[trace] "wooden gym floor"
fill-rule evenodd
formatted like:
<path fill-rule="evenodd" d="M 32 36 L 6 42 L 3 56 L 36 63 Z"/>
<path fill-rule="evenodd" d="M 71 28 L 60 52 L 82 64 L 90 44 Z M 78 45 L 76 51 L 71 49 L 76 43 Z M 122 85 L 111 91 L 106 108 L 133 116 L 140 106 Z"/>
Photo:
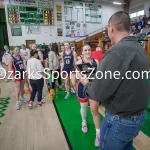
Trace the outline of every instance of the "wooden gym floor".
<path fill-rule="evenodd" d="M 3 118 L 0 118 L 1 125 L 0 126 L 0 150 L 67 150 L 69 149 L 63 132 L 60 124 L 53 104 L 50 100 L 48 92 L 46 86 L 45 87 L 43 91 L 44 91 L 43 97 L 46 102 L 42 107 L 36 107 L 36 98 L 35 101 L 35 105 L 33 109 L 31 110 L 29 109 L 27 104 L 23 104 L 20 110 L 16 110 L 15 107 L 15 100 L 14 87 L 12 83 L 11 82 L 7 83 L 6 84 L 4 80 L 0 80 L 1 95 L 0 97 L 11 97 L 10 102 Z M 29 99 L 29 94 L 25 96 Z"/>
<path fill-rule="evenodd" d="M 19 111 L 15 110 L 15 102 L 14 87 L 12 83 L 6 83 L 2 80 L 0 80 L 0 87 L 2 91 L 1 97 L 6 97 L 4 98 L 10 97 L 8 107 L 5 112 L 5 116 L 2 118 L 0 118 L 0 150 L 60 150 L 58 149 L 64 150 L 68 150 L 69 148 L 75 150 L 99 150 L 94 146 L 95 134 L 95 129 L 92 116 L 89 108 L 88 111 L 87 119 L 89 130 L 87 134 L 84 134 L 81 130 L 80 104 L 78 103 L 76 95 L 72 95 L 68 100 L 64 100 L 65 92 L 60 90 L 56 95 L 54 101 L 54 105 L 50 100 L 48 92 L 45 85 L 44 92 L 44 99 L 47 103 L 43 105 L 44 106 L 39 108 L 35 106 L 32 110 L 29 110 L 27 104 L 24 104 Z M 134 147 L 137 150 L 150 150 L 150 134 L 149 129 L 150 119 L 150 111 L 147 111 L 147 117 L 145 123 L 140 132 L 138 136 L 134 140 Z M 100 115 L 102 120 L 104 115 L 104 111 L 100 112 L 103 115 Z M 64 134 L 65 132 L 67 138 L 68 144 L 67 143 Z M 61 122 L 63 127 L 64 133 L 63 132 L 60 123 Z M 59 123 L 58 117 L 59 115 L 60 122 Z M 29 99 L 29 95 L 25 95 L 28 97 Z"/>

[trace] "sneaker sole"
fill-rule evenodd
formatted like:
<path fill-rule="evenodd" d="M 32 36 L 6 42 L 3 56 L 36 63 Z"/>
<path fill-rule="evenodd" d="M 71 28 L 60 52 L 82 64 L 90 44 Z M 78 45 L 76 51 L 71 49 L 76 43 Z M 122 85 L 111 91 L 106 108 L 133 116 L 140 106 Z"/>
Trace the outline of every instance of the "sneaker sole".
<path fill-rule="evenodd" d="M 22 108 L 20 107 L 21 108 L 16 108 L 16 110 L 20 110 Z"/>
<path fill-rule="evenodd" d="M 100 145 L 101 144 L 97 145 L 99 144 L 95 144 L 95 147 L 99 147 Z"/>
<path fill-rule="evenodd" d="M 89 130 L 86 131 L 82 130 L 82 132 L 87 133 L 88 131 Z"/>
<path fill-rule="evenodd" d="M 77 93 L 71 93 L 72 95 Z"/>
<path fill-rule="evenodd" d="M 68 98 L 69 100 L 70 95 L 66 98 L 67 97 L 63 98 L 67 100 Z"/>
<path fill-rule="evenodd" d="M 27 103 L 27 101 L 25 102 L 20 102 L 21 105 Z"/>
<path fill-rule="evenodd" d="M 16 110 L 20 110 L 21 109 L 21 105 L 20 103 L 20 108 L 16 108 Z"/>

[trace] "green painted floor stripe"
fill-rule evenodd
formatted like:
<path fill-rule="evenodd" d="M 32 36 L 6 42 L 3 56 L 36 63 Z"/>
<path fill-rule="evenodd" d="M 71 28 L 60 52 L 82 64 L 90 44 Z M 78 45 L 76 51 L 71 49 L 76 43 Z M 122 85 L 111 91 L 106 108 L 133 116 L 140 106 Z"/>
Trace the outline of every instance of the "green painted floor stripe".
<path fill-rule="evenodd" d="M 56 106 L 54 100 L 53 103 L 58 117 L 63 131 L 67 142 L 70 150 L 72 150 L 73 149 L 67 134 L 62 121 L 59 113 Z"/>
<path fill-rule="evenodd" d="M 69 140 L 73 149 L 74 150 L 98 150 L 98 148 L 96 148 L 94 144 L 95 138 L 95 129 L 93 121 L 91 114 L 90 109 L 88 109 L 87 120 L 89 130 L 88 133 L 83 133 L 81 130 L 81 124 L 80 107 L 79 103 L 77 100 L 76 95 L 72 95 L 68 100 L 64 100 L 65 94 L 65 92 L 63 91 L 59 91 L 57 95 L 57 99 L 56 96 L 54 102 L 56 106 L 62 122 Z"/>

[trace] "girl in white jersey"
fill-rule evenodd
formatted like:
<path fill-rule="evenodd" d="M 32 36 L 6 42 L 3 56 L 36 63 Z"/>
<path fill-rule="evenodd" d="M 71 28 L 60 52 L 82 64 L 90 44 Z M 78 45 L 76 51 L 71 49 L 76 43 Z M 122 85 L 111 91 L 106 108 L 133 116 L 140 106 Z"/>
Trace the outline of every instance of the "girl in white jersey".
<path fill-rule="evenodd" d="M 8 63 L 11 56 L 10 51 L 7 45 L 4 46 L 5 51 L 2 57 L 2 62 L 6 65 L 8 66 Z"/>
<path fill-rule="evenodd" d="M 26 66 L 27 64 L 27 62 L 30 58 L 30 50 L 26 48 L 27 47 L 23 44 L 21 45 L 22 49 L 20 49 L 20 54 L 23 59 L 24 59 L 25 63 Z M 26 77 L 25 80 L 25 84 L 27 89 L 26 93 L 30 94 L 31 92 L 29 85 L 28 79 Z"/>
<path fill-rule="evenodd" d="M 8 66 L 9 60 L 11 57 L 11 53 L 8 46 L 6 44 L 4 47 L 5 51 L 2 57 L 2 62 L 7 66 Z M 5 82 L 9 82 L 8 78 L 7 76 Z"/>

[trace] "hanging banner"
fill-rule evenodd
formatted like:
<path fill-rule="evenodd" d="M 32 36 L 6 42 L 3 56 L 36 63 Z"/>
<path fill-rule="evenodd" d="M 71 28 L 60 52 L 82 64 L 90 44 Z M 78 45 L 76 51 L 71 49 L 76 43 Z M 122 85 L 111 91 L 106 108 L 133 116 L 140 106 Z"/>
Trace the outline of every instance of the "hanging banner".
<path fill-rule="evenodd" d="M 85 21 L 86 23 L 99 24 L 102 22 L 102 6 L 101 5 L 93 4 L 86 3 L 85 6 Z"/>
<path fill-rule="evenodd" d="M 57 36 L 63 36 L 63 28 L 62 15 L 62 9 L 61 5 L 56 5 L 57 21 Z"/>
<path fill-rule="evenodd" d="M 28 34 L 41 34 L 41 27 L 38 25 L 29 25 L 25 26 L 26 28 L 25 29 L 25 33 Z"/>
<path fill-rule="evenodd" d="M 22 36 L 22 31 L 21 26 L 17 25 L 10 26 L 11 28 L 11 32 L 12 36 Z"/>
<path fill-rule="evenodd" d="M 83 36 L 86 36 L 87 32 L 87 24 L 84 23 L 83 26 L 83 30 L 82 28 L 83 34 Z"/>
<path fill-rule="evenodd" d="M 67 24 L 66 22 L 66 37 L 69 37 L 73 38 L 78 37 L 82 37 L 86 36 L 87 32 L 87 24 L 83 23 L 68 22 Z"/>
<path fill-rule="evenodd" d="M 84 21 L 84 9 L 83 11 L 84 7 L 84 4 L 81 2 L 66 1 L 64 1 L 64 8 L 65 18 L 65 22 L 76 22 L 76 23 L 78 22 L 83 23 Z"/>
<path fill-rule="evenodd" d="M 25 6 L 30 6 L 31 7 L 32 6 L 40 8 L 53 8 L 53 0 L 5 0 L 5 4 L 13 5 L 22 6 L 20 5 Z"/>
<path fill-rule="evenodd" d="M 78 23 L 76 25 L 76 37 L 80 37 L 81 35 L 81 25 L 82 24 Z"/>
<path fill-rule="evenodd" d="M 69 22 L 65 24 L 66 32 L 66 37 L 70 37 L 71 31 L 71 27 Z"/>

